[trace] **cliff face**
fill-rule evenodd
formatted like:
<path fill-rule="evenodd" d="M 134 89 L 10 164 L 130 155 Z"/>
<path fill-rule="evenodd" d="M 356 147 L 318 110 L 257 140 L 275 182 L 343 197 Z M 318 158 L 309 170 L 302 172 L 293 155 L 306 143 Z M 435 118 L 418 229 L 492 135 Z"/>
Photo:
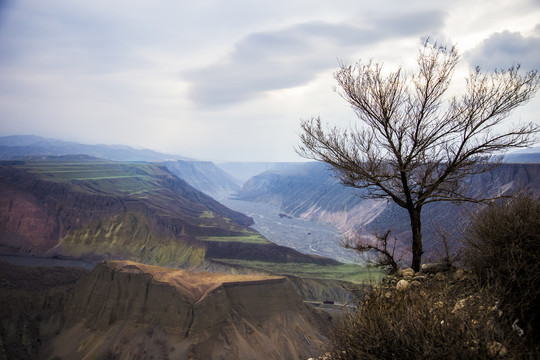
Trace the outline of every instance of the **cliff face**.
<path fill-rule="evenodd" d="M 84 355 L 96 358 L 112 357 L 123 359 L 154 357 L 159 358 L 242 359 L 297 359 L 321 353 L 326 339 L 323 334 L 329 323 L 303 303 L 287 279 L 275 276 L 255 276 L 202 273 L 168 269 L 125 261 L 108 261 L 99 265 L 76 284 L 64 308 L 66 323 L 65 329 L 50 344 L 43 353 L 50 357 L 79 358 Z"/>
<path fill-rule="evenodd" d="M 164 164 L 171 172 L 195 188 L 204 193 L 214 197 L 224 193 L 229 193 L 239 191 L 240 189 L 239 181 L 234 179 L 232 176 L 211 162 L 203 161 L 169 161 Z"/>

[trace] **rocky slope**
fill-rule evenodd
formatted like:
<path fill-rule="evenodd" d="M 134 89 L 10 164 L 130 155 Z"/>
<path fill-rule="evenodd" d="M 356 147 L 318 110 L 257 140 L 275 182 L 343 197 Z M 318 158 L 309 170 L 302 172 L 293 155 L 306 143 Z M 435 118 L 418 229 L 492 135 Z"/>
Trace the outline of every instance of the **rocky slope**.
<path fill-rule="evenodd" d="M 27 267 L 15 266 L 0 259 L 0 360 L 7 360 L 15 359 L 28 360 L 40 359 L 41 346 L 46 343 L 59 332 L 63 324 L 63 305 L 68 294 L 74 283 L 88 271 L 82 269 L 61 267 Z"/>
<path fill-rule="evenodd" d="M 303 303 L 288 281 L 282 277 L 227 275 L 174 270 L 123 261 L 108 261 L 98 265 L 91 273 L 81 279 L 74 287 L 64 306 L 65 325 L 62 331 L 44 347 L 42 354 L 47 357 L 76 358 L 83 357 L 129 359 L 139 358 L 180 359 L 193 358 L 210 359 L 300 359 L 321 352 L 327 337 L 323 335 L 330 324 L 311 308 Z"/>
<path fill-rule="evenodd" d="M 323 353 L 331 318 L 303 302 L 286 278 L 278 276 L 254 276 L 189 272 L 141 264 L 128 261 L 109 261 L 98 264 L 91 272 L 79 269 L 56 267 L 42 267 L 30 268 L 15 266 L 0 261 L 0 359 L 177 359 L 302 359 Z"/>

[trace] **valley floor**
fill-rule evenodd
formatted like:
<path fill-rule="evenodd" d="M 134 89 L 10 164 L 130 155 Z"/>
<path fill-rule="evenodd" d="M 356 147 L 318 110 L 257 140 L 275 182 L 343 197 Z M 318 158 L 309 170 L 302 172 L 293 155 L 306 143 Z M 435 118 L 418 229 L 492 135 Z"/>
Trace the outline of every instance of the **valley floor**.
<path fill-rule="evenodd" d="M 255 223 L 251 226 L 269 240 L 279 245 L 290 247 L 303 253 L 317 255 L 332 258 L 341 262 L 361 264 L 362 261 L 355 252 L 343 248 L 340 244 L 342 236 L 338 230 L 333 225 L 299 218 L 284 216 L 278 207 L 264 203 L 251 202 L 233 199 L 230 194 L 224 195 L 217 200 L 229 208 L 243 213 L 253 218 Z"/>

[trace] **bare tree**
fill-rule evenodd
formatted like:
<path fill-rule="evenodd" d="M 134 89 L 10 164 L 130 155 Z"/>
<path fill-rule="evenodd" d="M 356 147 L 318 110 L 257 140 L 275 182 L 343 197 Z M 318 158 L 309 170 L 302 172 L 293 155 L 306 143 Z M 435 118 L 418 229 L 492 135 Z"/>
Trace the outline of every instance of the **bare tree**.
<path fill-rule="evenodd" d="M 486 200 L 467 196 L 464 177 L 488 171 L 497 163 L 491 156 L 512 148 L 526 147 L 535 143 L 540 126 L 531 123 L 515 125 L 511 130 L 498 127 L 514 109 L 532 98 L 540 86 L 538 69 L 522 73 L 519 65 L 489 73 L 482 73 L 478 67 L 469 74 L 464 95 L 445 97 L 460 56 L 455 47 L 447 47 L 426 41 L 419 51 L 417 72 L 407 73 L 401 66 L 394 72 L 384 73 L 382 64 L 370 62 L 348 66 L 343 64 L 335 74 L 341 96 L 351 105 L 359 120 L 357 125 L 344 129 L 321 124 L 320 117 L 302 121 L 301 146 L 296 150 L 301 156 L 329 164 L 344 185 L 367 190 L 361 196 L 372 198 L 388 198 L 409 212 L 412 234 L 412 268 L 416 271 L 420 269 L 422 253 L 421 210 L 425 204 L 441 201 L 470 201 L 477 202 Z"/>

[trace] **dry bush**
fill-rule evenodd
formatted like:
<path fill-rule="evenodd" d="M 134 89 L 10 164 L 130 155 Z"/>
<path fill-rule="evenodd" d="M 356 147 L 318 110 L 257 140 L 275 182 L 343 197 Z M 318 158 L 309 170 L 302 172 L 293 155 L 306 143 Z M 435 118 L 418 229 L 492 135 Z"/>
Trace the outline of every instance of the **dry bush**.
<path fill-rule="evenodd" d="M 399 268 L 399 265 L 404 255 L 403 252 L 397 249 L 397 237 L 395 237 L 391 240 L 389 239 L 391 230 L 387 230 L 384 234 L 375 234 L 375 240 L 370 240 L 362 239 L 361 234 L 357 233 L 352 238 L 347 238 L 343 241 L 342 246 L 347 249 L 351 249 L 357 251 L 360 256 L 364 259 L 368 267 L 373 267 L 380 268 L 386 271 L 390 274 L 396 273 Z"/>
<path fill-rule="evenodd" d="M 512 332 L 511 325 L 504 320 L 504 315 L 497 306 L 497 299 L 494 294 L 487 291 L 478 291 L 471 280 L 452 283 L 430 279 L 423 284 L 404 291 L 375 288 L 366 296 L 356 311 L 349 313 L 335 329 L 331 359 L 472 359 L 521 358 L 527 355 L 523 350 L 520 337 Z"/>
<path fill-rule="evenodd" d="M 389 281 L 367 293 L 355 311 L 348 314 L 336 328 L 333 337 L 332 359 L 494 359 L 498 358 L 519 359 L 540 359 L 540 353 L 540 220 L 540 196 L 524 192 L 507 201 L 495 202 L 485 208 L 472 218 L 466 234 L 463 250 L 463 264 L 469 271 L 465 277 L 456 276 L 457 272 L 441 273 L 403 291 L 398 291 L 391 285 L 397 281 Z"/>
<path fill-rule="evenodd" d="M 502 308 L 509 316 L 512 321 L 517 320 L 531 346 L 537 346 L 540 333 L 540 196 L 529 193 L 524 193 L 504 202 L 494 203 L 482 210 L 473 218 L 465 239 L 464 263 L 478 279 L 482 286 L 488 286 L 494 289 L 500 299 Z"/>

